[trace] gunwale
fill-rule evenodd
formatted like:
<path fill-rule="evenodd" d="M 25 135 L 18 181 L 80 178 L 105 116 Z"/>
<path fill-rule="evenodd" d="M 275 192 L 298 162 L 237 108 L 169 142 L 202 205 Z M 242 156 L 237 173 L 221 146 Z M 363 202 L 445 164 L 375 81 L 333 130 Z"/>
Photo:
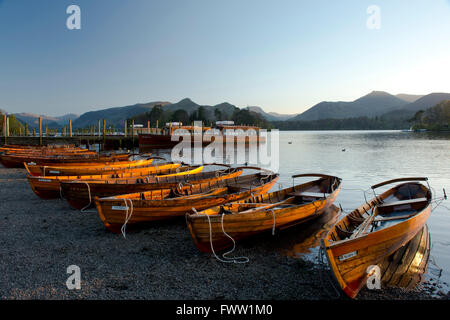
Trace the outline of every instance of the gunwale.
<path fill-rule="evenodd" d="M 34 164 L 24 164 L 25 167 L 30 175 L 35 176 L 73 176 L 107 174 L 113 174 L 136 170 L 141 170 L 152 167 L 154 158 L 147 158 L 149 159 L 144 159 L 124 161 L 98 164 L 98 163 L 89 164 L 81 166 L 76 165 L 58 166 L 49 166 Z"/>

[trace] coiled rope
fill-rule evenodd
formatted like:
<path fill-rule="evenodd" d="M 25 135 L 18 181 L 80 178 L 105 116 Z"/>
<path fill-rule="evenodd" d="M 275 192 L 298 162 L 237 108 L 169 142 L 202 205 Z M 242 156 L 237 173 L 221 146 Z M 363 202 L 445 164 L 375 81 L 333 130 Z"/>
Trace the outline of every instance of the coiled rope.
<path fill-rule="evenodd" d="M 210 218 L 208 214 L 203 213 L 207 218 L 209 226 L 209 234 L 210 246 L 213 254 L 216 259 L 221 262 L 226 263 L 247 263 L 249 262 L 249 258 L 244 256 L 238 257 L 228 257 L 225 255 L 231 254 L 235 249 L 235 242 L 233 238 L 228 234 L 225 231 L 223 222 L 224 214 L 221 215 L 221 222 L 222 232 L 233 242 L 233 246 L 232 249 L 223 254 L 221 259 L 216 253 L 213 246 L 212 237 L 212 226 Z M 197 214 L 198 214 L 197 210 L 194 208 L 192 208 L 193 212 Z"/>

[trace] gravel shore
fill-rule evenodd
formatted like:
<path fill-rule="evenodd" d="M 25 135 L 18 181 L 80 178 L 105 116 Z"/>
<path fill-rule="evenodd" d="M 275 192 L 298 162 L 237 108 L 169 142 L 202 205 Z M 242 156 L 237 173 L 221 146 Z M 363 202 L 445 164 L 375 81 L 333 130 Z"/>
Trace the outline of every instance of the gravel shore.
<path fill-rule="evenodd" d="M 285 239 L 302 231 L 301 227 L 296 227 L 272 236 L 268 234 L 255 237 L 239 243 L 233 255 L 249 257 L 250 261 L 245 264 L 221 263 L 211 255 L 199 252 L 193 243 L 184 219 L 151 225 L 144 229 L 129 232 L 126 239 L 105 229 L 96 213 L 88 212 L 82 213 L 73 209 L 63 200 L 42 200 L 35 195 L 29 186 L 23 169 L 8 169 L 0 167 L 0 299 L 227 299 L 274 299 L 278 300 L 331 299 L 336 295 L 326 278 L 322 276 L 317 264 L 300 257 L 291 257 L 283 253 L 279 246 Z M 382 292 L 363 290 L 357 299 L 430 299 L 430 290 L 426 285 L 409 293 L 399 289 L 389 289 Z M 81 270 L 81 290 L 69 290 L 65 284 L 69 275 L 66 271 L 69 265 L 78 265 Z"/>

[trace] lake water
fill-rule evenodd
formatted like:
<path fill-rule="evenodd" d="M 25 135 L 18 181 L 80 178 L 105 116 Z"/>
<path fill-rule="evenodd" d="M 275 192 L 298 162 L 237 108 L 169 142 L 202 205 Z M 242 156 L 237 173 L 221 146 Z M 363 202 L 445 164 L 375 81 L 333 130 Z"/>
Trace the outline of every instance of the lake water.
<path fill-rule="evenodd" d="M 336 205 L 340 204 L 346 213 L 364 203 L 364 190 L 369 189 L 371 185 L 387 180 L 400 177 L 411 177 L 423 176 L 428 177 L 432 188 L 434 197 L 442 197 L 444 187 L 450 193 L 450 134 L 410 133 L 394 131 L 293 131 L 280 133 L 280 183 L 287 185 L 292 184 L 291 176 L 296 173 L 317 172 L 335 175 L 343 179 L 342 190 L 336 201 Z M 450 283 L 450 209 L 450 199 L 445 201 L 433 211 L 428 221 L 432 244 L 429 268 L 429 272 L 434 278 L 442 270 L 440 281 Z M 368 199 L 372 198 L 373 194 L 371 190 L 367 194 Z"/>
<path fill-rule="evenodd" d="M 279 184 L 273 188 L 292 186 L 292 175 L 300 173 L 323 173 L 337 176 L 343 179 L 342 190 L 335 204 L 342 207 L 345 214 L 365 202 L 363 190 L 367 190 L 367 196 L 370 200 L 373 195 L 370 186 L 383 181 L 401 177 L 414 177 L 423 176 L 428 177 L 435 198 L 442 197 L 444 187 L 450 194 L 450 134 L 417 133 L 394 131 L 283 131 L 279 137 Z M 450 209 L 450 200 L 446 200 L 433 211 L 428 222 L 432 242 L 428 272 L 428 276 L 439 279 L 441 283 L 450 283 Z M 318 240 L 338 217 L 332 215 L 328 220 L 320 221 L 315 234 L 299 235 L 297 244 L 286 244 L 287 252 L 300 254 L 312 259 L 317 255 Z"/>

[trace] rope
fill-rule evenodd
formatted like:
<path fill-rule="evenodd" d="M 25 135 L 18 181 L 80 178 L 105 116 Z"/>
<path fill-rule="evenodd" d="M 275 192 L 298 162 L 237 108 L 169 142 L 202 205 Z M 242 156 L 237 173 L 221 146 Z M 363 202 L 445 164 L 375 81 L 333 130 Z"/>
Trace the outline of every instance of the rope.
<path fill-rule="evenodd" d="M 124 223 L 121 228 L 121 232 L 124 238 L 126 239 L 126 226 L 132 215 L 134 207 L 133 208 L 133 203 L 132 199 L 127 199 L 123 199 L 126 207 L 126 212 L 125 219 Z M 131 210 L 128 209 L 130 209 L 127 202 L 129 200 L 130 204 Z"/>
<path fill-rule="evenodd" d="M 225 235 L 232 240 L 233 244 L 233 248 L 229 251 L 223 254 L 222 255 L 223 260 L 218 256 L 217 255 L 214 249 L 212 239 L 212 226 L 210 218 L 208 214 L 204 213 L 203 213 L 207 218 L 209 226 L 209 237 L 211 250 L 215 258 L 219 261 L 223 263 L 246 263 L 250 260 L 246 257 L 227 257 L 225 256 L 229 254 L 235 250 L 235 242 L 233 238 L 225 232 L 224 228 L 223 221 L 224 214 L 222 214 L 221 219 L 222 230 Z M 199 214 L 195 208 L 191 208 L 195 214 Z"/>
<path fill-rule="evenodd" d="M 341 190 L 346 191 L 344 190 L 358 191 L 362 191 L 363 193 L 364 198 L 366 203 L 368 203 L 367 197 L 367 193 L 372 190 L 369 188 L 370 189 L 365 189 L 365 190 L 361 188 L 341 188 Z"/>
<path fill-rule="evenodd" d="M 275 234 L 275 228 L 276 224 L 275 217 L 275 213 L 273 209 L 270 209 L 271 213 L 272 211 L 273 219 L 272 234 L 273 237 Z"/>
<path fill-rule="evenodd" d="M 88 189 L 89 201 L 88 205 L 87 205 L 81 209 L 81 212 L 93 212 L 93 213 L 96 211 L 84 211 L 91 206 L 92 202 L 90 187 L 88 183 L 84 181 L 80 181 L 85 184 L 86 184 Z"/>
<path fill-rule="evenodd" d="M 335 295 L 330 294 L 328 290 L 324 289 L 327 288 L 324 283 L 324 279 L 325 269 L 325 264 L 323 258 L 325 254 L 324 249 L 321 245 L 319 248 L 318 257 L 318 263 L 320 268 L 319 271 L 319 277 L 323 288 L 326 293 L 330 298 L 334 299 L 338 299 L 341 295 L 340 291 L 336 288 L 334 281 L 328 276 L 326 277 L 332 288 L 334 289 Z M 331 272 L 331 270 L 326 270 L 329 271 L 325 274 L 329 275 L 329 272 Z"/>
<path fill-rule="evenodd" d="M 64 199 L 64 198 L 62 194 L 62 187 L 60 183 L 59 185 L 60 197 L 63 201 Z"/>

